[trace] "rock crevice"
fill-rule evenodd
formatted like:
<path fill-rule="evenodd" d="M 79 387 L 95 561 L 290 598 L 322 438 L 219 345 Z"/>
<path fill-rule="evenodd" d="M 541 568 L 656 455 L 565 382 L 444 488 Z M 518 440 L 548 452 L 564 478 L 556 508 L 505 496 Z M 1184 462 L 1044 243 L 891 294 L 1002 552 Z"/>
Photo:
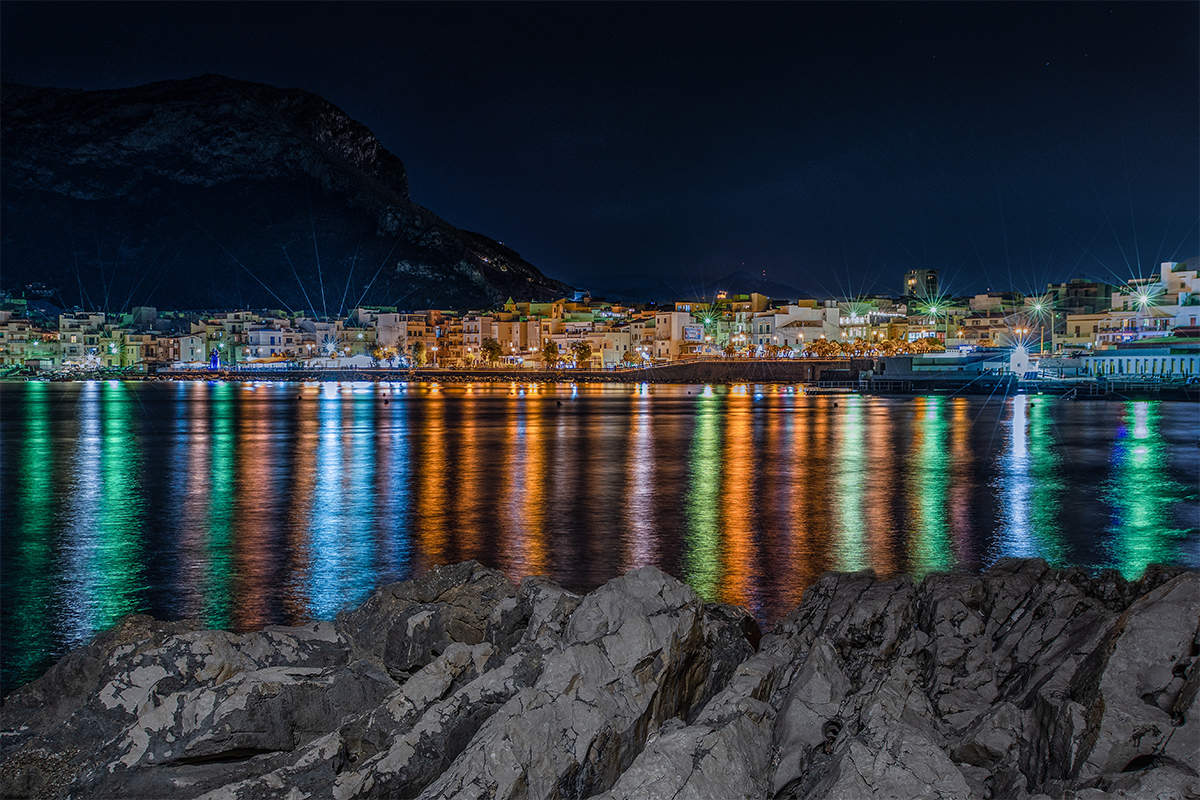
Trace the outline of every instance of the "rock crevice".
<path fill-rule="evenodd" d="M 743 609 L 703 602 L 691 589 L 651 566 L 632 571 L 581 597 L 539 577 L 514 586 L 500 573 L 471 562 L 439 568 L 414 581 L 383 587 L 359 608 L 329 622 L 243 634 L 200 630 L 196 624 L 130 617 L 4 700 L 0 790 L 5 797 L 339 798 L 394 797 L 451 798 L 1033 798 L 1200 797 L 1200 577 L 1194 572 L 1153 568 L 1139 581 L 1051 569 L 1042 561 L 1003 560 L 984 574 L 879 579 L 871 573 L 827 574 L 806 592 L 803 603 L 764 637 Z"/>

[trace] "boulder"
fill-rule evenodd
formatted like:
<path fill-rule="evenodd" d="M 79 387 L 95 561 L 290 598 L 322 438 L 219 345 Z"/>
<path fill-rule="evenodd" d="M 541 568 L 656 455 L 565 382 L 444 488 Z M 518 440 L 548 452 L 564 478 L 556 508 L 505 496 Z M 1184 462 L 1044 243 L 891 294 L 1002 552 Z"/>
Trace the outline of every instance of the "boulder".
<path fill-rule="evenodd" d="M 1200 575 L 1175 569 L 1149 569 L 1140 581 L 1052 568 L 1039 560 L 1002 560 L 984 574 L 880 579 L 870 572 L 824 575 L 808 590 L 801 605 L 761 639 L 755 619 L 738 607 L 704 603 L 690 588 L 651 566 L 635 570 L 582 597 L 537 576 L 514 588 L 502 574 L 471 562 L 433 570 L 423 578 L 382 588 L 358 609 L 329 622 L 238 635 L 131 617 L 5 700 L 0 745 L 0 789 L 5 797 L 165 797 L 215 800 L 397 798 L 845 798 L 1200 798 Z"/>
<path fill-rule="evenodd" d="M 492 611 L 499 602 L 514 595 L 516 590 L 503 574 L 472 561 L 434 568 L 420 578 L 383 587 L 358 608 L 337 616 L 337 629 L 358 656 L 377 662 L 398 680 L 402 680 L 429 663 L 452 643 L 477 644 L 483 640 Z"/>

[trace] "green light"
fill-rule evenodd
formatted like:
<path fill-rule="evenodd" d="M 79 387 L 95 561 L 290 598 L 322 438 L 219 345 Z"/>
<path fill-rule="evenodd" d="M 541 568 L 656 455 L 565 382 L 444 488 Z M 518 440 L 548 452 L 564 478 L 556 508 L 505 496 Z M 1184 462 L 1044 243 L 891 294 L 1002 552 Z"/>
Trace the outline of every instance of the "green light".
<path fill-rule="evenodd" d="M 15 527 L 11 552 L 6 548 L 4 569 L 15 578 L 6 582 L 4 639 L 6 656 L 6 670 L 14 670 L 16 679 L 23 682 L 36 677 L 47 665 L 40 661 L 56 649 L 53 626 L 47 624 L 45 599 L 54 596 L 55 572 L 55 512 L 61 501 L 54 491 L 53 479 L 55 468 L 53 437 L 49 422 L 52 408 L 48 396 L 49 383 L 30 382 L 23 385 L 23 399 L 5 407 L 5 414 L 15 420 L 24 417 L 23 436 L 18 442 L 20 450 L 10 455 L 19 464 L 15 479 L 16 507 L 22 511 L 12 523 Z M 8 645 L 20 642 L 22 647 Z"/>
<path fill-rule="evenodd" d="M 211 416 L 210 435 L 207 443 L 210 448 L 210 463 L 207 532 L 205 544 L 207 571 L 198 589 L 205 602 L 204 616 L 209 628 L 228 628 L 232 626 L 233 588 L 235 579 L 233 526 L 235 514 L 236 487 L 234 479 L 235 467 L 234 390 L 231 384 L 220 382 L 212 385 L 209 405 Z M 192 446 L 204 446 L 198 442 Z"/>
<path fill-rule="evenodd" d="M 868 525 L 864 515 L 864 490 L 869 478 L 864 439 L 865 429 L 860 398 L 851 396 L 845 399 L 846 409 L 837 430 L 840 435 L 838 450 L 842 455 L 836 465 L 836 518 L 839 524 L 838 538 L 834 546 L 834 562 L 838 570 L 857 571 L 868 566 L 865 557 Z"/>
<path fill-rule="evenodd" d="M 913 537 L 909 544 L 911 570 L 915 576 L 923 576 L 930 572 L 947 570 L 953 566 L 953 555 L 950 545 L 950 529 L 945 512 L 952 467 L 942 398 L 930 397 L 921 399 L 925 406 L 922 418 L 913 421 L 920 440 L 919 450 L 914 455 L 918 481 L 910 485 L 915 508 L 916 523 Z"/>
<path fill-rule="evenodd" d="M 687 523 L 685 565 L 686 580 L 701 597 L 710 602 L 717 600 L 721 574 L 719 545 L 720 537 L 719 514 L 721 467 L 720 451 L 722 414 L 720 400 L 713 397 L 710 386 L 698 401 L 698 410 L 689 459 L 690 477 L 684 510 Z"/>
<path fill-rule="evenodd" d="M 1125 426 L 1130 434 L 1115 441 L 1110 460 L 1112 471 L 1107 487 L 1106 498 L 1111 506 L 1108 548 L 1111 566 L 1116 568 L 1129 580 L 1140 578 L 1148 564 L 1186 561 L 1180 547 L 1186 540 L 1188 531 L 1178 526 L 1171 510 L 1189 497 L 1194 503 L 1196 492 L 1170 478 L 1167 444 L 1161 434 L 1160 407 L 1158 402 L 1128 402 L 1125 407 Z"/>

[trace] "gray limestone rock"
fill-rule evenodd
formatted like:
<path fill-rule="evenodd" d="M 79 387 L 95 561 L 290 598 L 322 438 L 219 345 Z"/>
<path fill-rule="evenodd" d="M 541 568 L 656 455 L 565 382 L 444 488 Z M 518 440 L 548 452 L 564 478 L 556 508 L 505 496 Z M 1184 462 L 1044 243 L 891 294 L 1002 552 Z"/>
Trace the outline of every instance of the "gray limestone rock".
<path fill-rule="evenodd" d="M 502 573 L 471 561 L 434 569 L 418 579 L 382 587 L 359 608 L 339 615 L 336 623 L 338 630 L 355 652 L 384 666 L 395 679 L 402 680 L 429 663 L 452 643 L 477 644 L 483 640 L 492 611 L 497 604 L 515 594 L 514 587 Z"/>
<path fill-rule="evenodd" d="M 705 647 L 704 606 L 692 590 L 653 567 L 643 567 L 613 580 L 585 597 L 566 625 L 560 649 L 546 654 L 541 675 L 533 686 L 521 690 L 490 719 L 450 768 L 425 790 L 425 797 L 586 797 L 609 789 L 640 753 L 650 733 L 659 729 L 667 719 L 687 716 L 704 689 L 711 658 Z"/>
<path fill-rule="evenodd" d="M 329 622 L 239 635 L 131 617 L 5 700 L 0 745 L 0 793 L 7 797 L 165 797 L 213 800 L 396 798 L 838 798 L 1200 798 L 1200 574 L 1153 568 L 1140 581 L 1052 569 L 1040 561 L 1002 560 L 984 575 L 932 575 L 919 584 L 903 577 L 881 581 L 870 573 L 824 575 L 760 643 L 754 619 L 737 607 L 704 604 L 691 589 L 652 567 L 635 570 L 581 598 L 542 578 L 526 578 L 517 590 L 499 573 L 472 562 L 436 569 L 420 579 L 383 588 L 361 607 Z"/>

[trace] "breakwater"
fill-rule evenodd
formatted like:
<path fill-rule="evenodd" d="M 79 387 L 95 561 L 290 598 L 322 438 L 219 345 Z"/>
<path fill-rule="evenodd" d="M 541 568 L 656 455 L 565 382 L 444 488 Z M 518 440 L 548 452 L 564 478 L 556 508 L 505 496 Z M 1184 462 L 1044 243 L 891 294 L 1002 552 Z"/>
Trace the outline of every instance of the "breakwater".
<path fill-rule="evenodd" d="M 616 383 L 682 384 L 790 384 L 875 395 L 985 395 L 1046 394 L 1075 399 L 1200 401 L 1200 384 L 1135 377 L 1106 380 L 1078 379 L 1047 379 L 1019 380 L 1016 376 L 973 372 L 942 371 L 890 374 L 877 372 L 877 362 L 868 359 L 703 359 L 632 369 L 589 370 L 580 369 L 472 368 L 362 369 L 306 368 L 273 369 L 253 367 L 186 370 L 164 370 L 152 373 L 111 370 L 46 374 L 37 379 L 57 381 L 101 380 L 196 381 L 349 382 L 500 383 L 533 384 L 574 383 L 585 384 Z M 9 379 L 26 380 L 32 376 L 20 375 Z"/>
<path fill-rule="evenodd" d="M 1189 796 L 1199 788 L 1200 574 L 1154 567 L 1132 583 L 1111 572 L 1055 571 L 1039 560 L 1001 560 L 983 575 L 935 574 L 918 583 L 905 576 L 881 581 L 871 573 L 828 573 L 808 589 L 800 606 L 763 637 L 752 617 L 735 606 L 704 603 L 691 589 L 651 566 L 634 570 L 583 596 L 536 577 L 513 586 L 502 574 L 470 562 L 435 569 L 418 579 L 388 586 L 336 620 L 238 635 L 131 616 L 4 700 L 0 787 L 5 797 L 163 797 L 238 800 L 265 797 L 538 797 L 673 798 L 890 796 L 920 798 Z"/>

